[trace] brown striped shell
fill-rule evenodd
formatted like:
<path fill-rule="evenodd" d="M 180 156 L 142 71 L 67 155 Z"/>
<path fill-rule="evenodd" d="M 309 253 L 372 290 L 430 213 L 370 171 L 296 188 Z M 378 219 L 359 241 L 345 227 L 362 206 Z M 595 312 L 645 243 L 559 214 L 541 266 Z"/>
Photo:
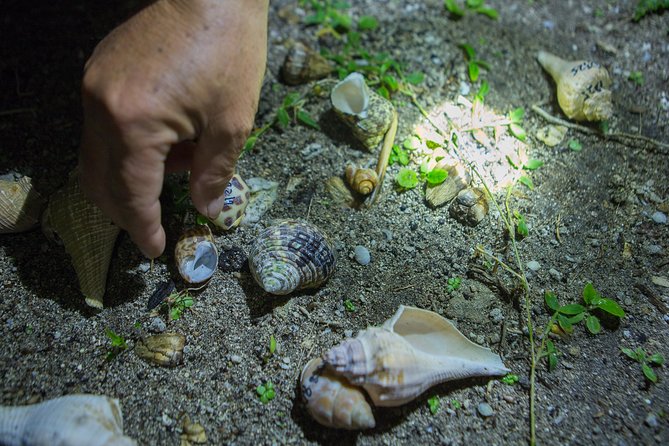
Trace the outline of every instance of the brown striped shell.
<path fill-rule="evenodd" d="M 279 295 L 284 295 L 303 288 L 315 288 L 327 281 L 334 271 L 336 263 L 335 251 L 327 236 L 316 227 L 308 222 L 299 220 L 286 220 L 267 228 L 259 234 L 252 246 L 249 255 L 249 265 L 253 276 L 257 283 L 268 293 Z"/>
<path fill-rule="evenodd" d="M 185 281 L 190 284 L 204 284 L 210 279 L 216 270 L 218 262 L 218 254 L 211 231 L 207 225 L 199 225 L 185 231 L 178 240 L 175 247 L 175 259 L 180 274 Z"/>
<path fill-rule="evenodd" d="M 346 166 L 345 174 L 346 180 L 350 187 L 356 192 L 362 195 L 367 195 L 373 192 L 377 185 L 379 180 L 378 175 L 374 169 L 366 168 L 361 168 L 351 165 Z"/>
<path fill-rule="evenodd" d="M 186 340 L 184 335 L 176 333 L 161 333 L 143 338 L 135 344 L 135 353 L 142 359 L 160 366 L 169 367 L 175 367 L 183 362 L 183 352 Z"/>
<path fill-rule="evenodd" d="M 281 69 L 281 75 L 286 84 L 291 85 L 298 85 L 306 83 L 310 81 L 324 78 L 333 71 L 333 66 L 328 60 L 307 46 L 300 42 L 295 42 L 288 51 Z"/>
<path fill-rule="evenodd" d="M 226 230 L 228 230 L 238 225 L 241 221 L 250 199 L 251 193 L 249 188 L 240 175 L 235 174 L 230 181 L 224 192 L 224 205 L 222 210 L 218 217 L 211 221 L 216 225 Z"/>
<path fill-rule="evenodd" d="M 35 190 L 29 177 L 23 177 L 16 181 L 0 179 L 0 233 L 13 233 L 22 232 L 36 227 L 39 223 L 41 213 L 44 207 L 45 203 L 39 193 Z"/>

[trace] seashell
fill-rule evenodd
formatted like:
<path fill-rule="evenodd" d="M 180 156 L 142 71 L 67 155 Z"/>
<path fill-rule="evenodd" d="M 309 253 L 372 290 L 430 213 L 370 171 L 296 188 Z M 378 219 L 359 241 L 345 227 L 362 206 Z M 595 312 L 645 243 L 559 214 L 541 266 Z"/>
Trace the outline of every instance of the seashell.
<path fill-rule="evenodd" d="M 459 332 L 452 323 L 434 312 L 401 305 L 393 317 L 384 323 L 382 327 L 371 327 L 360 332 L 356 338 L 346 340 L 323 354 L 323 361 L 335 373 L 347 379 L 351 384 L 360 386 L 365 389 L 376 406 L 398 406 L 415 398 L 429 388 L 442 382 L 469 377 L 503 375 L 509 371 L 502 362 L 500 357 L 491 351 L 472 342 Z"/>
<path fill-rule="evenodd" d="M 325 426 L 335 428 L 353 430 L 375 428 L 375 421 L 371 408 L 363 392 L 359 387 L 353 386 L 344 378 L 335 374 L 323 366 L 323 361 L 319 358 L 313 358 L 304 368 L 300 377 L 302 396 L 308 412 L 316 421 Z"/>
<path fill-rule="evenodd" d="M 138 341 L 135 346 L 135 351 L 140 358 L 160 366 L 169 367 L 175 367 L 183 362 L 183 352 L 185 344 L 185 336 L 177 333 L 163 333 L 146 337 Z"/>
<path fill-rule="evenodd" d="M 328 179 L 325 184 L 325 188 L 330 197 L 335 203 L 348 207 L 354 207 L 356 201 L 350 190 L 339 176 L 333 176 Z"/>
<path fill-rule="evenodd" d="M 558 103 L 567 117 L 579 121 L 600 121 L 610 119 L 613 113 L 612 94 L 609 89 L 612 82 L 607 70 L 598 63 L 591 61 L 567 61 L 545 51 L 540 51 L 537 55 L 537 59 L 542 66 L 552 77 L 557 85 L 557 93 Z"/>
<path fill-rule="evenodd" d="M 367 150 L 372 151 L 383 138 L 390 126 L 393 119 L 394 109 L 392 103 L 367 87 L 364 78 L 360 73 L 354 72 L 341 81 L 332 89 L 330 97 L 333 108 L 338 117 L 352 130 L 353 135 Z"/>
<path fill-rule="evenodd" d="M 333 70 L 332 64 L 322 56 L 301 42 L 295 42 L 288 51 L 281 69 L 281 75 L 286 84 L 291 85 L 298 85 L 306 83 L 310 81 L 321 79 L 329 75 Z"/>
<path fill-rule="evenodd" d="M 207 439 L 206 432 L 204 428 L 200 423 L 196 422 L 191 422 L 190 417 L 186 414 L 183 418 L 181 424 L 182 429 L 182 433 L 180 436 L 181 442 L 181 446 L 189 446 L 195 444 L 207 444 Z"/>
<path fill-rule="evenodd" d="M 545 144 L 550 147 L 553 147 L 561 143 L 567 133 L 568 129 L 566 126 L 556 125 L 548 125 L 537 130 L 535 136 Z"/>
<path fill-rule="evenodd" d="M 429 205 L 434 208 L 438 207 L 453 200 L 461 190 L 465 188 L 471 181 L 471 176 L 465 167 L 460 162 L 452 165 L 444 166 L 441 165 L 436 167 L 444 168 L 447 171 L 448 175 L 445 181 L 435 186 L 428 186 L 426 189 L 426 199 Z"/>
<path fill-rule="evenodd" d="M 123 424 L 121 408 L 118 400 L 106 396 L 82 394 L 60 397 L 37 404 L 11 407 L 0 405 L 0 444 L 7 446 L 18 446 L 22 445 L 39 446 L 68 445 L 104 446 L 132 446 L 138 444 L 132 439 L 123 435 Z"/>
<path fill-rule="evenodd" d="M 221 212 L 216 219 L 212 220 L 214 224 L 226 230 L 228 230 L 238 225 L 241 221 L 250 199 L 250 190 L 242 178 L 237 173 L 233 176 L 224 192 L 224 205 Z"/>
<path fill-rule="evenodd" d="M 218 254 L 211 231 L 207 225 L 199 225 L 185 231 L 178 240 L 175 247 L 175 258 L 179 272 L 183 279 L 190 284 L 199 284 L 204 283 L 210 279 L 216 270 L 218 262 Z"/>
<path fill-rule="evenodd" d="M 378 176 L 375 170 L 367 168 L 359 168 L 349 164 L 346 168 L 345 174 L 346 180 L 354 191 L 363 195 L 368 195 L 374 190 L 378 183 Z"/>
<path fill-rule="evenodd" d="M 489 205 L 484 191 L 479 188 L 468 188 L 460 191 L 449 209 L 449 214 L 461 223 L 473 227 L 479 224 L 487 214 L 489 210 Z"/>
<path fill-rule="evenodd" d="M 25 176 L 16 181 L 0 179 L 0 233 L 15 233 L 29 230 L 37 226 L 40 220 L 40 216 L 45 204 L 44 200 L 41 196 L 34 188 L 30 177 Z"/>
<path fill-rule="evenodd" d="M 257 283 L 267 292 L 278 295 L 284 295 L 300 289 L 318 287 L 328 280 L 334 271 L 336 263 L 335 252 L 326 235 L 313 225 L 305 221 L 295 220 L 286 220 L 267 228 L 259 234 L 251 248 L 249 255 L 249 265 L 253 276 Z"/>
<path fill-rule="evenodd" d="M 78 278 L 80 289 L 85 298 L 85 302 L 92 307 L 103 308 L 103 297 L 105 293 L 107 275 L 115 243 L 120 230 L 103 214 L 101 210 L 86 198 L 80 189 L 77 169 L 70 174 L 68 182 L 64 187 L 51 196 L 48 206 L 42 217 L 42 227 L 46 235 L 52 239 L 56 234 L 62 242 L 66 251 L 70 256 Z"/>

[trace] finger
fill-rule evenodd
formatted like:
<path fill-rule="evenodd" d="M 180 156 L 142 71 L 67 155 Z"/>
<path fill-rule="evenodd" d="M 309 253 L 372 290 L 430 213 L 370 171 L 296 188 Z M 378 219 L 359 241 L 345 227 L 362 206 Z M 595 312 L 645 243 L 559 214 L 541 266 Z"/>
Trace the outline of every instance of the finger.
<path fill-rule="evenodd" d="M 171 173 L 190 170 L 192 163 L 194 150 L 195 152 L 196 144 L 192 141 L 183 141 L 172 146 L 165 162 L 165 173 Z"/>

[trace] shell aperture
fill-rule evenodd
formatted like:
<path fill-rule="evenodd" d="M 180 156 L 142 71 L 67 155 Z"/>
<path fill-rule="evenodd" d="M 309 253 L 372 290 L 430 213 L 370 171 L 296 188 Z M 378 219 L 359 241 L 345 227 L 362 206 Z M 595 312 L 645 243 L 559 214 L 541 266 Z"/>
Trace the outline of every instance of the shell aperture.
<path fill-rule="evenodd" d="M 331 93 L 331 101 L 334 108 L 340 112 L 364 118 L 366 117 L 370 98 L 369 90 L 364 80 L 364 78 L 360 73 L 354 72 L 349 75 L 335 86 Z"/>
<path fill-rule="evenodd" d="M 208 226 L 202 225 L 186 230 L 177 242 L 175 249 L 175 258 L 179 272 L 183 279 L 190 284 L 197 284 L 209 280 L 216 270 L 218 263 L 218 253 L 213 241 L 213 237 Z"/>

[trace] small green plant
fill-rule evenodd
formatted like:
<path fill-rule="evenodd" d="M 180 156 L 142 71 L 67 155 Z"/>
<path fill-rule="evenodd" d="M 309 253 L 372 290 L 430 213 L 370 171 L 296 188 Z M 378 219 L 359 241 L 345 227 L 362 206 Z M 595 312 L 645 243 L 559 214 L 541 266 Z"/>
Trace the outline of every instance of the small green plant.
<path fill-rule="evenodd" d="M 438 396 L 434 396 L 430 397 L 427 401 L 428 402 L 428 406 L 432 415 L 436 415 L 438 412 L 440 408 L 440 402 Z"/>
<path fill-rule="evenodd" d="M 634 350 L 627 348 L 621 347 L 622 352 L 630 358 L 638 362 L 641 366 L 644 376 L 653 383 L 657 382 L 658 378 L 655 372 L 650 366 L 660 366 L 664 364 L 664 359 L 662 355 L 658 353 L 650 355 L 640 347 L 638 347 Z"/>
<path fill-rule="evenodd" d="M 256 388 L 256 392 L 260 400 L 263 404 L 267 404 L 270 401 L 275 398 L 275 392 L 273 384 L 271 381 L 268 381 L 264 384 L 260 385 Z"/>
<path fill-rule="evenodd" d="M 442 168 L 434 168 L 428 172 L 426 176 L 426 180 L 429 186 L 435 186 L 440 184 L 444 182 L 448 176 L 448 172 Z"/>
<path fill-rule="evenodd" d="M 632 81 L 634 83 L 638 86 L 643 86 L 644 82 L 644 77 L 642 72 L 640 71 L 631 71 L 628 77 L 628 80 Z"/>
<path fill-rule="evenodd" d="M 408 165 L 410 159 L 407 150 L 400 146 L 396 144 L 392 146 L 392 151 L 389 157 L 389 165 L 393 165 L 397 163 L 398 164 L 404 166 Z"/>
<path fill-rule="evenodd" d="M 452 277 L 447 280 L 447 289 L 448 293 L 452 293 L 460 288 L 462 280 L 460 277 Z"/>
<path fill-rule="evenodd" d="M 543 161 L 536 159 L 529 159 L 523 166 L 524 171 L 525 170 L 536 170 L 543 166 L 545 164 Z"/>
<path fill-rule="evenodd" d="M 454 398 L 455 399 L 451 399 L 450 404 L 453 409 L 454 410 L 458 410 L 462 408 L 462 405 L 460 401 Z"/>
<path fill-rule="evenodd" d="M 494 20 L 498 18 L 499 14 L 496 10 L 485 5 L 485 0 L 464 0 L 464 7 L 456 0 L 444 0 L 444 6 L 455 18 L 462 18 L 465 14 L 467 10 L 484 15 Z"/>
<path fill-rule="evenodd" d="M 509 126 L 509 130 L 514 137 L 521 141 L 525 141 L 527 135 L 525 129 L 521 126 L 523 119 L 524 113 L 524 109 L 521 107 L 515 109 L 508 114 L 508 118 L 510 122 Z"/>
<path fill-rule="evenodd" d="M 269 349 L 269 354 L 270 356 L 274 354 L 276 350 L 277 346 L 276 338 L 273 335 L 270 336 Z"/>
<path fill-rule="evenodd" d="M 489 88 L 490 90 L 489 84 L 487 80 L 483 80 L 474 98 L 474 102 L 476 102 L 483 103 L 486 95 L 489 93 Z"/>
<path fill-rule="evenodd" d="M 128 348 L 127 342 L 123 336 L 116 334 L 112 329 L 108 328 L 105 331 L 106 336 L 111 340 L 111 347 L 108 351 L 106 356 L 106 360 L 109 361 L 113 360 L 113 359 Z"/>
<path fill-rule="evenodd" d="M 180 319 L 186 309 L 191 308 L 195 302 L 186 289 L 182 291 L 174 291 L 166 298 L 162 305 L 167 308 L 169 319 L 172 321 Z"/>
<path fill-rule="evenodd" d="M 580 152 L 583 148 L 582 144 L 579 140 L 575 139 L 571 139 L 568 141 L 568 145 L 569 149 L 575 152 Z"/>
<path fill-rule="evenodd" d="M 531 190 L 535 189 L 534 188 L 534 184 L 530 177 L 525 175 L 522 175 L 518 180 L 518 182 L 524 185 Z"/>
<path fill-rule="evenodd" d="M 415 188 L 418 184 L 418 177 L 416 172 L 408 168 L 402 168 L 398 173 L 395 178 L 396 183 L 401 190 L 407 190 Z"/>
<path fill-rule="evenodd" d="M 352 301 L 350 299 L 346 299 L 343 303 L 346 310 L 350 312 L 355 312 L 356 310 L 356 308 Z"/>
<path fill-rule="evenodd" d="M 516 210 L 513 214 L 515 223 L 516 234 L 521 238 L 527 237 L 529 234 L 529 229 L 526 222 L 525 218 L 521 213 Z"/>
<path fill-rule="evenodd" d="M 650 13 L 657 12 L 669 8 L 669 0 L 639 0 L 636 7 L 634 12 L 633 21 L 637 22 L 646 15 Z"/>
<path fill-rule="evenodd" d="M 465 54 L 465 58 L 467 62 L 468 68 L 468 73 L 471 81 L 475 83 L 478 79 L 480 74 L 480 70 L 483 69 L 490 70 L 490 65 L 486 62 L 477 58 L 476 53 L 474 49 L 469 43 L 464 43 L 459 46 L 463 49 Z"/>
<path fill-rule="evenodd" d="M 517 383 L 519 380 L 519 376 L 515 374 L 510 373 L 501 378 L 502 382 L 509 385 L 513 385 Z"/>

